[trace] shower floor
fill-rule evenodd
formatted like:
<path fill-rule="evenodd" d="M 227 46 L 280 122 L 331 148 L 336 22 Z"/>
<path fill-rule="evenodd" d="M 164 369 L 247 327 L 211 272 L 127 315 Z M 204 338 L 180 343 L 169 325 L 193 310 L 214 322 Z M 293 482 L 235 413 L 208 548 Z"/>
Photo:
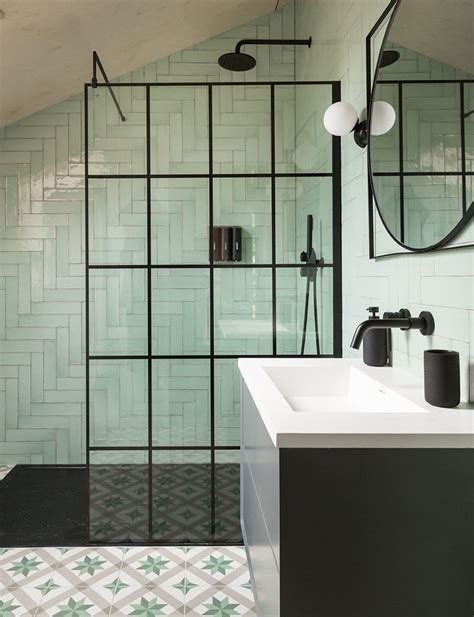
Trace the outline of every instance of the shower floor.
<path fill-rule="evenodd" d="M 240 476 L 239 464 L 223 463 L 214 465 L 214 471 L 209 464 L 109 465 L 77 466 L 39 466 L 17 465 L 0 483 L 0 547 L 64 546 L 133 544 L 142 545 L 238 545 L 242 543 L 239 512 Z"/>

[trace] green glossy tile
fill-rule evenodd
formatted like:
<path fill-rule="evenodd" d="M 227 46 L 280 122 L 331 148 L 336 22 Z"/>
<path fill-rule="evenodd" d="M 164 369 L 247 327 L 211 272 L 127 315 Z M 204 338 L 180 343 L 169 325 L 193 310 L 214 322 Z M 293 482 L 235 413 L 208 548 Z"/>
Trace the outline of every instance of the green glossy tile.
<path fill-rule="evenodd" d="M 270 94 L 268 86 L 223 86 L 213 91 L 213 149 L 214 153 L 213 160 L 214 173 L 259 173 L 270 172 L 271 150 Z M 239 127 L 242 132 L 241 136 L 234 131 L 235 127 Z M 265 98 L 254 97 L 256 92 L 261 93 Z"/>
<path fill-rule="evenodd" d="M 152 173 L 175 174 L 208 173 L 209 167 L 208 93 L 206 87 L 167 87 L 151 87 L 150 94 L 151 134 L 151 165 Z M 189 65 L 185 68 L 191 75 L 194 70 L 193 65 Z M 202 70 L 198 65 L 198 72 Z"/>
<path fill-rule="evenodd" d="M 220 226 L 234 226 L 241 227 L 242 233 L 242 262 L 250 264 L 267 264 L 271 262 L 271 181 L 267 178 L 224 178 L 222 179 L 214 179 L 214 224 Z"/>
<path fill-rule="evenodd" d="M 146 362 L 142 360 L 129 360 L 92 361 L 90 367 L 90 410 L 91 446 L 146 446 L 148 441 L 148 422 Z M 61 392 L 61 397 L 66 393 Z"/>
<path fill-rule="evenodd" d="M 114 179 L 105 180 L 92 180 L 89 185 L 89 226 L 90 260 L 91 264 L 146 264 L 146 180 Z"/>
<path fill-rule="evenodd" d="M 153 264 L 205 264 L 209 262 L 209 180 L 200 178 L 184 179 L 153 179 L 151 187 L 151 231 L 152 237 L 151 256 Z"/>
<path fill-rule="evenodd" d="M 153 321 L 152 332 L 153 353 L 163 355 L 179 355 L 208 354 L 210 350 L 209 331 L 209 296 L 210 276 L 208 268 L 195 268 L 191 269 L 181 268 L 179 269 L 160 269 L 152 271 L 152 317 Z"/>
<path fill-rule="evenodd" d="M 237 360 L 216 359 L 214 368 L 215 380 L 214 386 L 215 392 L 215 441 L 216 445 L 225 445 L 240 446 L 240 374 L 238 369 Z"/>
<path fill-rule="evenodd" d="M 230 354 L 242 354 L 246 355 L 272 353 L 272 310 L 271 306 L 272 292 L 271 269 L 253 268 L 235 268 L 230 267 L 216 269 L 214 274 L 215 278 L 214 286 L 215 296 L 215 353 Z"/>
<path fill-rule="evenodd" d="M 96 269 L 90 271 L 90 349 L 92 354 L 100 355 L 109 354 L 147 354 L 147 323 L 146 270 L 138 270 L 122 269 L 116 270 L 112 269 L 102 270 Z"/>
<path fill-rule="evenodd" d="M 153 360 L 152 390 L 153 394 L 153 445 L 168 446 L 210 446 L 210 360 L 172 360 Z"/>

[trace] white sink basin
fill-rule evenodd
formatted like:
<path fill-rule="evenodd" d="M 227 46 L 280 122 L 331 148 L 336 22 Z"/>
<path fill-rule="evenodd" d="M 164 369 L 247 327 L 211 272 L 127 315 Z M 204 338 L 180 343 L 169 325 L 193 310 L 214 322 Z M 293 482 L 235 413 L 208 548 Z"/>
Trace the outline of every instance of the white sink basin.
<path fill-rule="evenodd" d="M 473 447 L 474 405 L 464 403 L 454 409 L 444 409 L 430 406 L 424 401 L 422 381 L 404 371 L 389 367 L 379 368 L 367 367 L 358 360 L 330 359 L 240 358 L 239 365 L 244 384 L 242 404 L 255 406 L 275 447 L 358 448 L 418 448 Z"/>
<path fill-rule="evenodd" d="M 294 412 L 317 413 L 423 413 L 427 411 L 407 399 L 384 387 L 350 364 L 343 364 L 334 371 L 334 365 L 317 367 L 296 367 L 288 366 L 284 367 L 266 366 L 262 367 L 286 400 Z"/>

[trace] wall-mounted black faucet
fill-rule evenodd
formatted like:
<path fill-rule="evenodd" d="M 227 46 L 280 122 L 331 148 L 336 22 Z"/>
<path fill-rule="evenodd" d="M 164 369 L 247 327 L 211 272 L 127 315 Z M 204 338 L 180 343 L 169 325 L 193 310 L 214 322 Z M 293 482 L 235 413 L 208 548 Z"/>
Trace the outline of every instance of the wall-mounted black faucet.
<path fill-rule="evenodd" d="M 351 342 L 351 348 L 359 349 L 365 333 L 370 330 L 375 329 L 390 329 L 399 328 L 403 330 L 418 329 L 424 335 L 429 335 L 433 334 L 435 325 L 432 313 L 428 311 L 421 311 L 418 317 L 411 317 L 410 312 L 406 309 L 400 309 L 399 313 L 384 313 L 383 319 L 371 319 L 364 321 L 357 326 Z"/>

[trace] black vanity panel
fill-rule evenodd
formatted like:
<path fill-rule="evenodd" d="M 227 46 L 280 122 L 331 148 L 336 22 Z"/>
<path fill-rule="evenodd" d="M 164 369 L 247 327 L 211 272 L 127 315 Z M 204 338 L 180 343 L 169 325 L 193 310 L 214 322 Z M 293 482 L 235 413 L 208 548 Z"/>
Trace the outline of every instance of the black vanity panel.
<path fill-rule="evenodd" d="M 258 617 L 474 617 L 474 449 L 359 449 L 275 448 L 247 389 L 242 385 L 242 440 L 241 505 L 242 527 L 254 585 Z"/>
<path fill-rule="evenodd" d="M 474 610 L 474 450 L 444 449 L 280 449 L 280 541 L 281 617 L 472 617 Z"/>

